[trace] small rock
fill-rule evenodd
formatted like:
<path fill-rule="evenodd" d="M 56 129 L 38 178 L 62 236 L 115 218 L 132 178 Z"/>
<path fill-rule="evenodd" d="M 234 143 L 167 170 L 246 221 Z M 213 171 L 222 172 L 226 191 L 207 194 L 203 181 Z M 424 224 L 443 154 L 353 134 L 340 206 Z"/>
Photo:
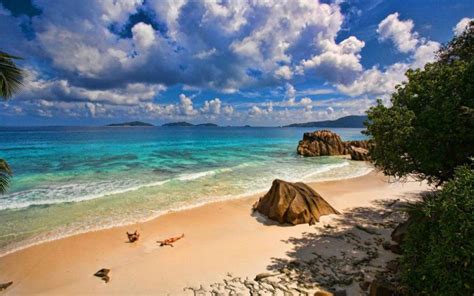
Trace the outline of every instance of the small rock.
<path fill-rule="evenodd" d="M 384 280 L 378 279 L 376 279 L 371 283 L 370 288 L 369 296 L 393 296 L 398 295 L 398 294 L 394 287 L 388 282 Z"/>
<path fill-rule="evenodd" d="M 389 242 L 385 241 L 382 245 L 383 249 L 388 250 L 392 249 L 391 248 L 391 245 L 393 245 Z"/>
<path fill-rule="evenodd" d="M 361 282 L 359 283 L 359 287 L 364 291 L 367 291 L 370 285 L 370 282 L 366 281 Z"/>
<path fill-rule="evenodd" d="M 410 218 L 406 221 L 401 223 L 395 228 L 391 234 L 391 235 L 392 240 L 400 244 L 402 243 L 408 230 L 408 227 L 413 223 L 413 219 L 411 218 Z"/>
<path fill-rule="evenodd" d="M 332 295 L 337 296 L 347 296 L 347 294 L 346 290 L 338 290 Z"/>
<path fill-rule="evenodd" d="M 399 262 L 397 260 L 394 260 L 387 262 L 386 267 L 389 271 L 394 272 L 394 273 L 398 271 L 399 267 Z"/>
<path fill-rule="evenodd" d="M 390 246 L 390 250 L 394 253 L 399 255 L 402 254 L 402 249 L 399 244 L 391 244 Z"/>
<path fill-rule="evenodd" d="M 334 296 L 334 294 L 330 292 L 322 290 L 315 292 L 314 296 Z"/>

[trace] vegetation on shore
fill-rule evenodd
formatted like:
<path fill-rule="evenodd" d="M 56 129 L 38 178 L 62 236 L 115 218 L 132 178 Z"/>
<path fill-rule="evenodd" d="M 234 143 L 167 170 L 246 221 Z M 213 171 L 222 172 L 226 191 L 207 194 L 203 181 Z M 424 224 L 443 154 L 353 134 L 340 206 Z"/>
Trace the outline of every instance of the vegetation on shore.
<path fill-rule="evenodd" d="M 410 215 L 417 222 L 410 224 L 403 246 L 404 254 L 402 258 L 402 281 L 409 288 L 410 294 L 417 295 L 471 295 L 474 291 L 473 253 L 474 249 L 474 171 L 464 166 L 456 169 L 453 179 L 447 182 L 440 191 L 412 207 L 409 211 Z"/>
<path fill-rule="evenodd" d="M 368 111 L 367 133 L 375 145 L 370 150 L 370 155 L 376 167 L 382 169 L 385 174 L 399 178 L 410 176 L 437 185 L 439 191 L 425 197 L 419 202 L 408 207 L 407 211 L 411 221 L 407 229 L 406 237 L 402 243 L 402 257 L 401 280 L 407 295 L 472 295 L 474 291 L 474 268 L 473 264 L 474 244 L 474 173 L 473 169 L 474 143 L 474 24 L 472 20 L 463 33 L 456 37 L 438 52 L 438 58 L 436 62 L 426 65 L 424 69 L 410 70 L 406 73 L 408 81 L 398 86 L 391 99 L 392 107 L 386 107 L 380 102 Z"/>
<path fill-rule="evenodd" d="M 0 96 L 3 100 L 7 100 L 11 98 L 15 92 L 19 90 L 22 85 L 22 81 L 25 75 L 24 71 L 17 66 L 14 61 L 16 59 L 20 59 L 19 57 L 13 56 L 6 53 L 0 51 Z M 8 164 L 5 160 L 0 158 L 0 194 L 5 192 L 7 189 L 9 184 L 10 178 L 12 175 L 12 171 Z"/>
<path fill-rule="evenodd" d="M 369 121 L 366 134 L 371 137 L 376 144 L 371 151 L 371 156 L 376 167 L 382 168 L 385 174 L 401 178 L 409 175 L 414 176 L 421 180 L 427 180 L 431 183 L 441 184 L 452 177 L 457 166 L 472 163 L 474 140 L 474 26 L 472 22 L 462 35 L 456 37 L 439 52 L 437 61 L 426 65 L 424 69 L 410 70 L 405 74 L 409 80 L 398 86 L 391 99 L 391 107 L 384 106 L 380 100 L 376 106 L 369 109 L 368 114 Z"/>

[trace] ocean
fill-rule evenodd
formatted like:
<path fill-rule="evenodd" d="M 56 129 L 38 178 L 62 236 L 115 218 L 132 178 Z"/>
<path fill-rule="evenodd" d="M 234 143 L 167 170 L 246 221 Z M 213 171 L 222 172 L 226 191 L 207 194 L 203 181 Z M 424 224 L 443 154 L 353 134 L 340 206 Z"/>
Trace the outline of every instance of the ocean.
<path fill-rule="evenodd" d="M 296 146 L 304 133 L 316 128 L 174 127 L 2 127 L 0 131 L 0 157 L 7 160 L 14 172 L 8 193 L 0 197 L 0 255 L 29 245 L 78 233 L 149 220 L 171 210 L 178 210 L 213 201 L 235 198 L 267 190 L 275 178 L 291 181 L 312 181 L 345 178 L 367 173 L 371 168 L 366 163 L 347 160 L 339 157 L 326 157 L 304 158 L 297 155 Z M 364 139 L 360 129 L 331 129 L 345 140 L 357 140 Z"/>

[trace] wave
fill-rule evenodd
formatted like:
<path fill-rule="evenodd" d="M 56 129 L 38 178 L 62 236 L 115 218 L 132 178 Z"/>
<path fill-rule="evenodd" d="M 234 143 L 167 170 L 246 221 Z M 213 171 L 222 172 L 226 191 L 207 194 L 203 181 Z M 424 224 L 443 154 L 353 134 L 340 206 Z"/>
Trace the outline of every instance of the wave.
<path fill-rule="evenodd" d="M 190 181 L 224 172 L 232 171 L 231 167 L 212 170 L 194 173 L 182 174 L 169 179 L 147 183 L 139 184 L 132 180 L 122 181 L 107 181 L 95 183 L 84 183 L 60 185 L 37 188 L 11 193 L 4 196 L 0 201 L 0 210 L 15 209 L 20 209 L 32 206 L 44 206 L 65 203 L 70 203 L 86 201 L 113 195 L 136 191 L 141 189 L 160 186 L 172 181 Z M 100 190 L 100 192 L 80 195 L 78 193 L 90 191 L 91 188 Z M 118 187 L 122 189 L 116 189 Z"/>
<path fill-rule="evenodd" d="M 161 181 L 138 185 L 120 189 L 111 189 L 120 186 L 120 182 L 101 182 L 97 184 L 83 183 L 85 184 L 70 184 L 59 186 L 38 188 L 12 193 L 5 196 L 4 198 L 0 199 L 0 210 L 15 209 L 20 209 L 32 206 L 44 206 L 56 204 L 79 202 L 91 200 L 111 195 L 126 193 L 148 187 L 153 187 L 163 185 L 171 180 L 164 180 Z M 103 192 L 87 194 L 78 197 L 77 193 L 86 191 L 90 186 L 97 188 L 102 188 Z M 65 196 L 61 198 L 53 196 Z"/>
<path fill-rule="evenodd" d="M 303 180 L 307 180 L 312 177 L 332 170 L 335 169 L 344 167 L 349 166 L 349 162 L 347 161 L 345 161 L 345 162 L 337 164 L 328 164 L 311 172 L 312 173 L 307 174 L 302 177 Z M 314 180 L 310 180 L 308 181 L 312 181 Z"/>
<path fill-rule="evenodd" d="M 48 206 L 56 204 L 74 203 L 92 200 L 109 196 L 116 195 L 153 187 L 161 186 L 172 181 L 185 182 L 193 181 L 198 179 L 236 170 L 241 170 L 256 164 L 252 162 L 248 162 L 231 167 L 222 168 L 205 171 L 181 174 L 177 176 L 165 180 L 155 181 L 147 183 L 141 183 L 137 180 L 113 180 L 98 182 L 70 183 L 69 184 L 45 186 L 37 188 L 10 193 L 4 196 L 0 201 L 0 210 L 16 210 L 36 206 Z M 297 174 L 291 177 L 287 176 L 291 182 L 300 180 L 313 181 L 312 177 L 335 169 L 344 167 L 349 165 L 348 161 L 336 164 L 326 164 L 319 168 L 303 176 Z"/>

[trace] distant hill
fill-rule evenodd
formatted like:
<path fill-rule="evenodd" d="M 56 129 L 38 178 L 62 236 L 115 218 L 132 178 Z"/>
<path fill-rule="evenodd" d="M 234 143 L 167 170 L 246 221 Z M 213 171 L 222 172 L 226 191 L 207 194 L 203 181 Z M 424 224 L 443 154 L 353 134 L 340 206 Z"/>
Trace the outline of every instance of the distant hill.
<path fill-rule="evenodd" d="M 363 122 L 367 120 L 367 115 L 350 115 L 352 116 L 347 116 L 334 120 L 319 121 L 303 123 L 297 123 L 284 126 L 282 127 L 319 127 L 326 128 L 324 127 L 331 128 L 364 128 Z"/>
<path fill-rule="evenodd" d="M 139 121 L 131 121 L 133 122 L 115 123 L 106 125 L 106 126 L 115 127 L 131 127 L 148 126 L 153 126 L 152 124 Z"/>
<path fill-rule="evenodd" d="M 191 123 L 185 122 L 170 122 L 172 123 L 168 123 L 161 125 L 164 127 L 203 127 L 218 127 L 218 125 L 213 123 L 204 123 L 195 125 Z"/>
<path fill-rule="evenodd" d="M 187 122 L 171 122 L 169 123 L 164 124 L 161 126 L 166 127 L 186 127 L 193 126 L 195 125 Z"/>
<path fill-rule="evenodd" d="M 198 126 L 209 127 L 220 127 L 216 124 L 212 123 L 201 123 L 203 124 L 198 124 L 194 126 L 200 127 Z"/>

